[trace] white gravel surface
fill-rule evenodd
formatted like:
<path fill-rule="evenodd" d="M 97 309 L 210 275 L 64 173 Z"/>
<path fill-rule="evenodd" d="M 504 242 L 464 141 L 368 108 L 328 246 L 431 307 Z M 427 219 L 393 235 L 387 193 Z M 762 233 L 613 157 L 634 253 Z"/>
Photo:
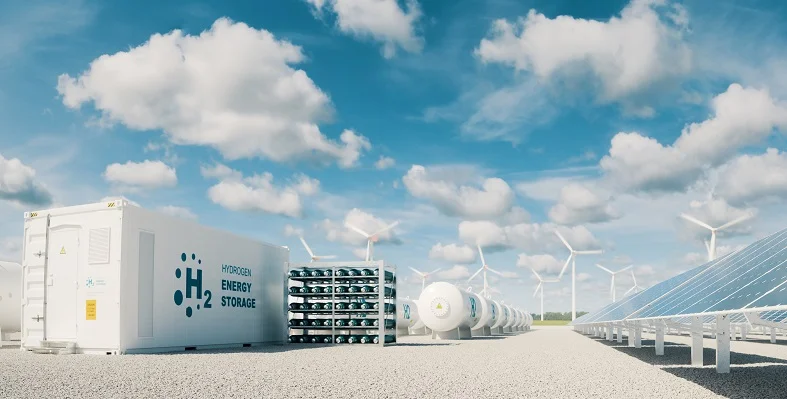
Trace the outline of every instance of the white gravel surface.
<path fill-rule="evenodd" d="M 580 335 L 565 327 L 536 327 L 533 331 L 503 338 L 476 339 L 465 341 L 433 341 L 426 337 L 403 337 L 398 345 L 383 348 L 367 345 L 316 346 L 307 344 L 234 350 L 156 355 L 96 356 L 88 355 L 42 355 L 11 349 L 0 349 L 0 398 L 412 398 L 599 398 L 628 397 L 651 398 L 699 398 L 722 397 L 770 398 L 773 392 L 785 392 L 784 368 L 769 373 L 767 367 L 752 371 L 736 367 L 747 355 L 733 354 L 733 374 L 717 375 L 712 367 L 690 368 L 685 350 L 673 345 L 667 346 L 667 356 L 656 358 L 652 348 L 633 349 Z M 712 364 L 713 349 L 706 349 L 710 354 L 706 364 Z M 763 369 L 770 380 L 758 379 Z"/>

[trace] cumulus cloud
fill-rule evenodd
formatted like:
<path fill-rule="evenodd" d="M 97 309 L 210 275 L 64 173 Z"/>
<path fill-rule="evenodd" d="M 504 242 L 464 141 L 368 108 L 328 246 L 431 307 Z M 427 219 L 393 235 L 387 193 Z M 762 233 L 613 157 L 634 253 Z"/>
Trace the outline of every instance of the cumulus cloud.
<path fill-rule="evenodd" d="M 304 232 L 303 228 L 298 228 L 293 226 L 289 224 L 284 225 L 284 235 L 288 237 L 293 236 L 303 236 Z"/>
<path fill-rule="evenodd" d="M 442 270 L 436 273 L 435 275 L 438 279 L 443 280 L 447 280 L 452 281 L 468 279 L 471 275 L 470 270 L 465 266 L 459 265 L 455 265 L 451 268 L 446 270 Z"/>
<path fill-rule="evenodd" d="M 702 252 L 691 252 L 684 255 L 680 262 L 688 266 L 698 266 L 708 262 L 708 253 L 704 251 Z M 716 249 L 716 258 L 718 258 L 745 248 L 748 245 L 719 245 Z M 641 271 L 637 270 L 637 275 L 639 275 Z"/>
<path fill-rule="evenodd" d="M 768 148 L 764 154 L 758 155 L 741 155 L 722 167 L 719 174 L 719 183 L 716 187 L 716 194 L 735 204 L 753 203 L 774 198 L 783 199 L 787 198 L 787 154 L 774 148 Z"/>
<path fill-rule="evenodd" d="M 383 44 L 382 53 L 385 58 L 391 58 L 395 56 L 397 48 L 413 53 L 419 53 L 423 47 L 423 39 L 416 34 L 416 24 L 423 15 L 417 0 L 406 0 L 406 10 L 400 6 L 397 0 L 305 0 L 313 6 L 316 16 L 322 17 L 323 10 L 328 9 L 336 15 L 336 26 L 342 32 L 360 39 L 370 39 Z"/>
<path fill-rule="evenodd" d="M 192 212 L 188 209 L 183 207 L 168 205 L 169 206 L 164 206 L 157 208 L 158 211 L 169 215 L 185 219 L 192 220 L 197 220 L 197 215 Z"/>
<path fill-rule="evenodd" d="M 273 182 L 273 175 L 268 172 L 247 177 L 243 177 L 241 173 L 222 165 L 218 165 L 211 167 L 202 167 L 203 177 L 218 178 L 219 182 L 208 189 L 208 196 L 211 201 L 229 210 L 250 212 L 257 211 L 296 218 L 303 218 L 303 210 L 302 197 L 307 196 L 312 196 L 319 191 L 319 181 L 302 174 L 296 174 L 286 186 L 276 186 Z"/>
<path fill-rule="evenodd" d="M 618 99 L 649 87 L 660 81 L 685 74 L 691 70 L 691 54 L 687 45 L 683 42 L 681 30 L 685 27 L 686 19 L 673 19 L 671 24 L 659 14 L 658 10 L 665 1 L 643 0 L 634 0 L 622 10 L 620 17 L 613 17 L 606 21 L 573 18 L 565 15 L 549 18 L 535 10 L 530 10 L 526 17 L 521 17 L 513 22 L 501 19 L 495 21 L 487 38 L 483 39 L 474 53 L 484 62 L 508 65 L 518 71 L 527 71 L 542 79 L 557 76 L 584 79 L 589 73 L 598 80 L 603 100 Z"/>
<path fill-rule="evenodd" d="M 332 242 L 338 242 L 350 245 L 366 245 L 367 239 L 357 232 L 349 229 L 343 224 L 348 223 L 370 234 L 374 233 L 392 224 L 354 207 L 345 216 L 343 222 L 338 222 L 326 219 L 318 223 L 317 227 L 326 232 L 326 238 Z M 401 244 L 401 240 L 395 235 L 395 228 L 384 231 L 378 235 L 378 240 L 375 245 L 382 243 Z M 364 250 L 363 248 L 365 258 L 365 247 Z"/>
<path fill-rule="evenodd" d="M 91 102 L 101 114 L 101 124 L 120 123 L 133 130 L 163 130 L 171 142 L 178 145 L 196 145 L 214 147 L 227 159 L 262 157 L 276 162 L 307 161 L 323 164 L 334 162 L 343 168 L 355 167 L 363 151 L 371 149 L 371 145 L 366 138 L 350 130 L 343 131 L 337 142 L 326 137 L 319 129 L 318 123 L 329 119 L 333 113 L 329 98 L 303 71 L 291 67 L 306 60 L 301 48 L 277 39 L 270 31 L 254 29 L 243 23 L 236 23 L 226 18 L 220 18 L 206 31 L 197 36 L 186 35 L 179 30 L 153 35 L 143 44 L 125 51 L 104 55 L 92 61 L 88 69 L 75 78 L 65 73 L 59 77 L 57 89 L 67 107 L 74 109 Z"/>
<path fill-rule="evenodd" d="M 381 156 L 377 162 L 375 163 L 375 167 L 380 170 L 386 169 L 391 167 L 395 165 L 395 160 L 392 158 L 384 156 Z"/>
<path fill-rule="evenodd" d="M 441 259 L 452 263 L 465 264 L 476 262 L 476 251 L 471 247 L 464 245 L 450 244 L 444 245 L 441 243 L 436 243 L 431 249 L 429 253 L 429 259 Z"/>
<path fill-rule="evenodd" d="M 160 161 L 146 160 L 142 162 L 135 162 L 129 161 L 123 164 L 115 163 L 108 165 L 105 170 L 103 176 L 106 181 L 130 190 L 145 189 L 151 189 L 167 187 L 173 187 L 177 185 L 177 175 L 175 169 Z"/>
<path fill-rule="evenodd" d="M 715 97 L 711 104 L 714 115 L 703 122 L 690 124 L 684 127 L 680 137 L 670 146 L 664 146 L 654 139 L 635 133 L 618 133 L 612 140 L 609 154 L 602 158 L 600 165 L 609 180 L 623 189 L 633 191 L 666 192 L 684 191 L 697 181 L 707 167 L 716 167 L 724 163 L 738 150 L 747 146 L 759 144 L 777 128 L 787 128 L 787 104 L 775 101 L 765 89 L 745 88 L 738 84 L 731 84 L 725 92 Z"/>
<path fill-rule="evenodd" d="M 565 263 L 565 260 L 559 260 L 553 256 L 548 254 L 528 255 L 523 253 L 518 255 L 516 266 L 524 268 L 529 268 L 537 272 L 542 278 L 554 278 L 559 274 Z"/>
<path fill-rule="evenodd" d="M 44 206 L 52 204 L 53 200 L 53 196 L 46 187 L 36 180 L 36 171 L 32 168 L 24 164 L 18 158 L 7 159 L 0 154 L 0 199 L 12 202 L 21 205 Z"/>
<path fill-rule="evenodd" d="M 567 250 L 554 232 L 559 231 L 569 242 L 575 250 L 582 250 L 599 249 L 601 244 L 597 238 L 584 226 L 576 226 L 572 227 L 558 226 L 551 223 L 533 224 L 525 223 L 506 225 L 502 225 L 489 221 L 463 221 L 458 225 L 459 238 L 464 242 L 470 245 L 479 245 L 486 251 L 492 251 L 516 248 L 531 252 L 549 252 L 562 249 Z"/>
<path fill-rule="evenodd" d="M 689 205 L 689 209 L 685 213 L 713 227 L 719 227 L 738 218 L 748 215 L 756 215 L 757 210 L 753 208 L 741 209 L 728 204 L 724 199 L 718 198 L 712 198 L 701 201 L 692 201 Z M 689 221 L 685 221 L 681 224 L 685 227 L 684 233 L 695 239 L 702 240 L 709 240 L 711 232 L 707 229 Z M 743 222 L 717 232 L 717 237 L 725 237 L 751 234 L 751 224 Z"/>
<path fill-rule="evenodd" d="M 427 200 L 437 207 L 444 215 L 462 217 L 466 219 L 492 219 L 500 217 L 510 211 L 514 203 L 515 195 L 512 189 L 504 180 L 497 178 L 484 178 L 479 187 L 457 178 L 457 176 L 438 167 L 429 168 L 419 165 L 413 165 L 402 180 L 409 193 L 415 197 Z"/>
<path fill-rule="evenodd" d="M 549 216 L 552 221 L 559 224 L 568 225 L 572 225 L 609 222 L 622 216 L 611 206 L 609 195 L 605 196 L 594 191 L 584 185 L 575 183 L 564 186 L 561 190 L 559 202 L 550 209 Z"/>

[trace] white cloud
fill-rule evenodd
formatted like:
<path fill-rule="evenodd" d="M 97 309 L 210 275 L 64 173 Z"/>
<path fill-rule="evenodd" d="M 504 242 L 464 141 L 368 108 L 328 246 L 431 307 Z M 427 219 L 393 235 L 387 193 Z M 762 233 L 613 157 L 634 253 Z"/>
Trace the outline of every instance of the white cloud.
<path fill-rule="evenodd" d="M 551 223 L 537 224 L 522 223 L 502 226 L 490 221 L 463 221 L 458 225 L 459 238 L 466 243 L 472 245 L 479 245 L 483 248 L 492 251 L 501 249 L 516 248 L 531 252 L 548 252 L 563 249 L 567 251 L 554 232 L 558 230 L 569 242 L 575 250 L 600 249 L 600 242 L 586 227 L 582 226 L 567 227 L 563 226 L 557 226 Z"/>
<path fill-rule="evenodd" d="M 450 244 L 444 245 L 441 243 L 437 243 L 429 250 L 429 259 L 438 259 L 445 260 L 452 263 L 465 264 L 476 262 L 476 251 L 471 247 L 464 245 Z"/>
<path fill-rule="evenodd" d="M 614 209 L 610 203 L 610 196 L 597 193 L 592 190 L 585 185 L 573 183 L 562 187 L 559 202 L 550 209 L 549 214 L 550 219 L 556 223 L 566 225 L 573 225 L 589 223 L 601 223 L 610 221 L 621 217 L 621 215 Z"/>
<path fill-rule="evenodd" d="M 206 178 L 213 178 L 221 180 L 227 179 L 238 180 L 242 179 L 242 175 L 239 171 L 232 169 L 225 165 L 220 163 L 217 163 L 212 166 L 208 166 L 202 165 L 200 168 L 201 175 Z"/>
<path fill-rule="evenodd" d="M 383 44 L 382 53 L 385 58 L 392 58 L 396 53 L 397 47 L 412 53 L 419 53 L 423 47 L 423 39 L 416 35 L 416 24 L 422 15 L 420 7 L 416 0 L 406 0 L 407 10 L 400 7 L 397 0 L 305 0 L 313 6 L 317 16 L 321 17 L 323 8 L 330 8 L 337 17 L 336 24 L 340 31 L 360 39 L 369 38 Z"/>
<path fill-rule="evenodd" d="M 542 279 L 547 278 L 553 278 L 559 274 L 564 265 L 565 260 L 557 260 L 554 256 L 546 254 L 539 254 L 530 256 L 523 253 L 518 255 L 516 266 L 524 268 L 529 268 L 534 270 L 540 275 Z"/>
<path fill-rule="evenodd" d="M 169 206 L 164 206 L 157 208 L 158 211 L 172 216 L 179 217 L 184 219 L 195 220 L 197 219 L 197 215 L 192 212 L 188 209 L 183 207 L 168 205 Z"/>
<path fill-rule="evenodd" d="M 436 273 L 435 275 L 438 279 L 451 281 L 462 280 L 470 277 L 471 275 L 470 270 L 465 266 L 459 265 L 455 265 L 451 268 L 446 270 L 442 270 Z"/>
<path fill-rule="evenodd" d="M 770 148 L 762 155 L 741 155 L 722 167 L 719 174 L 719 182 L 716 188 L 716 194 L 735 204 L 739 204 L 757 202 L 771 198 L 787 198 L 787 154 L 774 148 Z"/>
<path fill-rule="evenodd" d="M 266 172 L 248 177 L 244 177 L 238 172 L 221 165 L 202 169 L 203 175 L 208 176 L 219 177 L 220 182 L 208 189 L 208 196 L 212 202 L 234 211 L 259 211 L 296 218 L 303 217 L 303 211 L 302 196 L 311 196 L 319 191 L 319 181 L 302 174 L 296 174 L 287 186 L 278 187 L 273 184 L 273 174 Z"/>
<path fill-rule="evenodd" d="M 381 156 L 377 162 L 375 163 L 375 167 L 380 170 L 386 169 L 391 167 L 395 165 L 395 160 L 392 158 L 384 156 Z"/>
<path fill-rule="evenodd" d="M 708 253 L 703 251 L 704 252 L 695 252 L 687 253 L 681 260 L 686 266 L 698 266 L 708 262 Z M 716 249 L 716 258 L 718 258 L 745 248 L 748 245 L 719 245 Z M 638 275 L 642 273 L 639 270 L 635 272 Z"/>
<path fill-rule="evenodd" d="M 707 167 L 715 167 L 721 165 L 740 148 L 761 143 L 777 128 L 787 128 L 787 105 L 775 101 L 765 89 L 745 88 L 737 84 L 731 84 L 725 92 L 715 97 L 711 105 L 715 115 L 700 123 L 692 123 L 684 128 L 679 138 L 670 146 L 664 146 L 654 139 L 635 133 L 618 133 L 612 140 L 609 154 L 602 158 L 600 165 L 609 180 L 624 190 L 636 190 L 658 192 L 683 191 L 696 182 Z"/>
<path fill-rule="evenodd" d="M 354 248 L 352 251 L 353 255 L 359 259 L 365 259 L 366 257 L 366 249 L 364 248 Z"/>
<path fill-rule="evenodd" d="M 293 226 L 287 223 L 284 227 L 284 235 L 288 237 L 293 236 L 303 236 L 304 232 L 303 228 L 298 228 Z"/>
<path fill-rule="evenodd" d="M 329 219 L 325 219 L 318 223 L 318 227 L 322 229 L 326 232 L 326 238 L 332 242 L 339 242 L 351 245 L 364 245 L 364 258 L 367 239 L 357 232 L 351 230 L 344 226 L 344 223 L 348 223 L 364 231 L 370 235 L 390 225 L 389 223 L 357 208 L 353 208 L 346 214 L 343 223 L 335 222 Z M 397 244 L 401 241 L 396 237 L 394 229 L 390 229 L 379 234 L 377 244 L 388 242 Z"/>
<path fill-rule="evenodd" d="M 718 198 L 714 198 L 701 201 L 693 201 L 689 203 L 689 209 L 683 212 L 713 227 L 719 227 L 733 220 L 744 216 L 748 214 L 755 215 L 757 211 L 753 208 L 741 209 L 728 204 L 724 199 Z M 752 228 L 750 223 L 743 222 L 733 226 L 717 232 L 717 237 L 725 237 L 751 234 Z M 710 240 L 710 230 L 689 221 L 685 221 L 683 225 L 686 230 L 693 238 L 701 240 Z"/>
<path fill-rule="evenodd" d="M 6 200 L 21 205 L 30 205 L 41 206 L 50 205 L 53 201 L 53 196 L 44 185 L 37 181 L 36 176 L 36 171 L 32 168 L 24 164 L 18 158 L 7 159 L 0 155 L 0 200 Z"/>
<path fill-rule="evenodd" d="M 613 17 L 605 22 L 583 19 L 562 15 L 552 19 L 531 9 L 527 16 L 512 23 L 502 19 L 494 21 L 489 37 L 482 40 L 475 53 L 483 62 L 507 64 L 517 70 L 529 71 L 539 78 L 549 78 L 558 74 L 581 79 L 589 72 L 600 81 L 602 96 L 605 100 L 618 99 L 651 86 L 657 82 L 689 72 L 691 68 L 691 56 L 689 48 L 682 41 L 681 26 L 668 25 L 658 14 L 656 8 L 665 2 L 656 0 L 634 0 L 623 9 L 620 17 Z"/>
<path fill-rule="evenodd" d="M 131 189 L 150 189 L 166 187 L 173 187 L 177 185 L 177 177 L 175 169 L 160 161 L 146 160 L 140 163 L 129 161 L 123 164 L 118 163 L 114 163 L 107 166 L 103 175 L 106 181 Z"/>
<path fill-rule="evenodd" d="M 488 178 L 483 180 L 480 188 L 469 185 L 461 184 L 461 180 L 457 181 L 454 177 L 438 168 L 429 168 L 419 165 L 413 165 L 402 180 L 409 193 L 415 197 L 428 200 L 437 207 L 440 211 L 449 216 L 457 216 L 469 219 L 478 219 L 497 218 L 510 211 L 514 203 L 515 195 L 512 189 L 504 180 L 497 178 Z"/>
<path fill-rule="evenodd" d="M 332 112 L 329 97 L 315 85 L 303 70 L 295 70 L 291 65 L 303 62 L 305 58 L 300 47 L 276 39 L 272 33 L 221 17 L 206 31 L 197 36 L 184 35 L 180 30 L 152 35 L 146 43 L 123 52 L 101 56 L 91 63 L 89 69 L 75 78 L 65 73 L 58 78 L 57 90 L 68 108 L 77 109 L 90 101 L 101 114 L 101 123 L 105 125 L 118 122 L 133 130 L 163 130 L 171 142 L 178 145 L 200 145 L 216 148 L 227 159 L 262 157 L 278 162 L 307 160 L 324 164 L 335 162 L 342 168 L 355 166 L 362 152 L 371 148 L 370 141 L 350 130 L 344 130 L 338 142 L 328 139 L 321 131 L 316 123 L 330 119 Z"/>

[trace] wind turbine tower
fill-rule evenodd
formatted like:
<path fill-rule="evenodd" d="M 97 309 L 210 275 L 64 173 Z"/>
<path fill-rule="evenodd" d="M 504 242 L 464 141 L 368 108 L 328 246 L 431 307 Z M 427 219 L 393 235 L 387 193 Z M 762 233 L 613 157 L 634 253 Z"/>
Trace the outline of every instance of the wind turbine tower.
<path fill-rule="evenodd" d="M 350 229 L 353 230 L 367 238 L 367 242 L 366 261 L 370 261 L 373 260 L 373 243 L 378 241 L 379 235 L 380 234 L 391 229 L 400 223 L 397 221 L 384 228 L 372 234 L 367 233 L 359 228 L 345 221 L 345 226 Z"/>
<path fill-rule="evenodd" d="M 615 272 L 614 272 L 607 268 L 597 263 L 596 266 L 607 272 L 611 275 L 611 285 L 610 290 L 612 302 L 616 302 L 616 301 L 615 278 L 617 274 L 621 273 L 632 268 L 633 265 L 631 265 Z"/>
<path fill-rule="evenodd" d="M 570 250 L 570 254 L 564 266 L 559 275 L 558 279 L 560 279 L 564 273 L 570 261 L 572 264 L 572 321 L 576 319 L 576 276 L 575 263 L 576 255 L 602 254 L 603 250 L 592 250 L 578 251 L 574 250 L 560 233 L 555 229 L 555 233 L 558 237 L 565 245 Z"/>
<path fill-rule="evenodd" d="M 723 225 L 715 228 L 689 215 L 685 214 L 680 215 L 682 218 L 707 229 L 711 231 L 711 237 L 710 242 L 705 241 L 705 245 L 708 252 L 708 260 L 711 261 L 716 258 L 716 247 L 717 231 L 723 230 L 732 226 L 740 223 L 749 219 L 754 216 L 750 213 L 748 213 Z"/>
<path fill-rule="evenodd" d="M 538 295 L 540 289 L 541 296 L 540 301 L 540 305 L 541 309 L 540 314 L 541 321 L 544 321 L 544 293 L 543 291 L 544 287 L 544 283 L 552 283 L 559 282 L 559 279 L 549 279 L 545 280 L 541 278 L 541 277 L 535 270 L 531 268 L 531 270 L 535 275 L 539 281 L 533 296 L 535 297 L 537 293 Z"/>

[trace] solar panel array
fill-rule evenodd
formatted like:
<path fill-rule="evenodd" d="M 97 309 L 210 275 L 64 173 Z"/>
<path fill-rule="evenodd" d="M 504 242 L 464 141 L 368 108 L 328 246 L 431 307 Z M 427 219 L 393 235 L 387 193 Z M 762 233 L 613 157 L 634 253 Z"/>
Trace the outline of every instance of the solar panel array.
<path fill-rule="evenodd" d="M 573 321 L 570 325 L 581 325 L 635 320 L 679 318 L 696 315 L 712 320 L 713 314 L 728 313 L 740 313 L 749 310 L 766 311 L 760 315 L 764 320 L 781 322 L 787 318 L 787 308 L 772 309 L 787 306 L 787 228 L 757 241 L 741 250 L 704 264 L 660 283 L 641 292 L 587 314 Z"/>

